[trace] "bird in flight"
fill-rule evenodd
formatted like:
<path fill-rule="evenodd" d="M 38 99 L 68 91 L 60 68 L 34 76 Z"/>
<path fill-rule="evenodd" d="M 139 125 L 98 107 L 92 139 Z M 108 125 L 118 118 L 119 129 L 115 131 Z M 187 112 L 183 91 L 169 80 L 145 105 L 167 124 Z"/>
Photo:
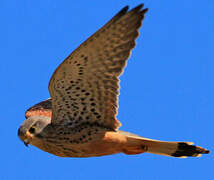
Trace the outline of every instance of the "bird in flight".
<path fill-rule="evenodd" d="M 116 117 L 118 109 L 119 81 L 119 76 L 121 75 L 132 50 L 135 46 L 135 41 L 139 34 L 138 31 L 148 9 L 143 7 L 143 4 L 129 10 L 128 5 L 120 11 L 108 22 L 100 29 L 85 41 L 64 60 L 55 71 L 50 80 L 49 85 L 50 98 L 35 105 L 26 111 L 26 119 L 18 130 L 18 135 L 25 145 L 30 144 L 39 148 L 42 150 L 61 157 L 90 157 L 107 155 L 119 153 L 124 153 L 128 155 L 144 153 L 144 152 L 177 157 L 183 157 L 190 156 L 197 157 L 203 154 L 209 153 L 209 151 L 201 147 L 192 145 L 190 142 L 172 142 L 155 140 L 146 138 L 127 132 L 118 130 L 121 124 Z"/>

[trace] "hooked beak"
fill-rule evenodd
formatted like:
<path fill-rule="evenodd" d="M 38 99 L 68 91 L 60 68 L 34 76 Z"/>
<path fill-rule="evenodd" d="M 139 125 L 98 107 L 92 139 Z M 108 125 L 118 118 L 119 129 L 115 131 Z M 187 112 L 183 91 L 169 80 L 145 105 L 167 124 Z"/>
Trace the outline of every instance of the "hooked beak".
<path fill-rule="evenodd" d="M 27 141 L 29 140 L 25 140 L 23 141 L 25 146 L 28 147 L 29 142 Z"/>
<path fill-rule="evenodd" d="M 18 134 L 19 138 L 23 141 L 25 146 L 28 147 L 29 141 L 26 137 L 26 134 L 28 135 L 30 133 L 27 132 L 25 135 L 25 131 L 21 128 L 18 129 Z"/>

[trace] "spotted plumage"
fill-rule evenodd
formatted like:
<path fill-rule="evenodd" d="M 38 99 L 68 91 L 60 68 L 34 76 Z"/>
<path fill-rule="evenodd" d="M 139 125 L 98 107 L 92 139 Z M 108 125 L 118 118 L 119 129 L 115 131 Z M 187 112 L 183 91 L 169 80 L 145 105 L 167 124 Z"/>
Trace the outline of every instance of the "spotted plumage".
<path fill-rule="evenodd" d="M 202 154 L 210 152 L 200 147 L 191 145 L 190 143 L 168 142 L 147 139 L 130 133 L 117 130 L 121 124 L 116 118 L 118 107 L 119 83 L 119 76 L 123 71 L 127 60 L 131 52 L 135 45 L 135 41 L 138 35 L 138 31 L 148 9 L 144 9 L 142 4 L 128 11 L 128 5 L 117 14 L 106 24 L 77 48 L 76 50 L 69 55 L 55 71 L 49 82 L 49 90 L 51 98 L 39 103 L 27 110 L 25 115 L 26 119 L 19 129 L 18 134 L 20 138 L 26 145 L 31 144 L 43 150 L 58 156 L 65 157 L 87 157 L 107 155 L 116 153 L 135 154 L 146 152 L 178 157 L 189 156 L 198 156 Z"/>

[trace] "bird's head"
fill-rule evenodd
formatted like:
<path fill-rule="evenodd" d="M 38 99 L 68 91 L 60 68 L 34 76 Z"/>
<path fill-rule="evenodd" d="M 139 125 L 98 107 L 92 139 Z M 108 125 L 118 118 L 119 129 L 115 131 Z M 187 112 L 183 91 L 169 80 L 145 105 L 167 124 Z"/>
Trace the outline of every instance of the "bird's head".
<path fill-rule="evenodd" d="M 33 144 L 31 143 L 36 139 L 42 138 L 41 137 L 41 135 L 45 127 L 47 127 L 47 125 L 51 123 L 51 119 L 50 117 L 42 116 L 32 116 L 28 118 L 27 118 L 19 128 L 18 130 L 18 134 L 19 138 L 23 141 L 26 146 L 29 144 Z"/>

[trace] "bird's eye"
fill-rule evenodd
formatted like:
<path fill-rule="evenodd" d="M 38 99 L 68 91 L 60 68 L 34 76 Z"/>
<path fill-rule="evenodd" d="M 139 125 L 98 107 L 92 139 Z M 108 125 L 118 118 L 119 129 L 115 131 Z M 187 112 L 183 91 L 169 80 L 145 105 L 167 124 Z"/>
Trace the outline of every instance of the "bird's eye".
<path fill-rule="evenodd" d="M 34 132 L 35 134 L 35 128 L 33 127 L 32 126 L 29 130 L 29 132 L 33 134 Z"/>

